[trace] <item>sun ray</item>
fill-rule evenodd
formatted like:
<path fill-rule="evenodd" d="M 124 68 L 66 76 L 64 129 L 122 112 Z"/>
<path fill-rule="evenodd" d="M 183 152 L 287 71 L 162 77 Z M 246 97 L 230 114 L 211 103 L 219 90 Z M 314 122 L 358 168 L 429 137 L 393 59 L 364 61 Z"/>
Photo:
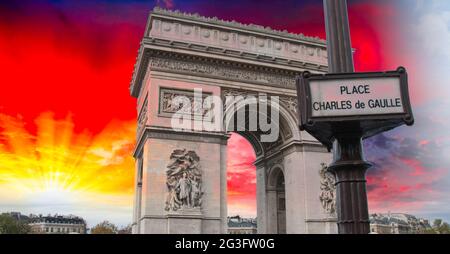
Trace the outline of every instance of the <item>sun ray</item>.
<path fill-rule="evenodd" d="M 1 193 L 5 196 L 13 193 L 24 198 L 43 199 L 53 199 L 68 198 L 88 200 L 93 203 L 92 197 L 96 197 L 97 201 L 111 203 L 113 199 L 122 204 L 130 205 L 132 201 L 134 160 L 131 155 L 134 143 L 135 125 L 134 121 L 126 121 L 113 120 L 99 133 L 95 135 L 86 131 L 78 133 L 74 132 L 74 124 L 70 113 L 63 119 L 55 119 L 53 112 L 46 112 L 41 114 L 35 119 L 36 135 L 27 130 L 22 117 L 14 117 L 0 113 L 0 185 Z"/>

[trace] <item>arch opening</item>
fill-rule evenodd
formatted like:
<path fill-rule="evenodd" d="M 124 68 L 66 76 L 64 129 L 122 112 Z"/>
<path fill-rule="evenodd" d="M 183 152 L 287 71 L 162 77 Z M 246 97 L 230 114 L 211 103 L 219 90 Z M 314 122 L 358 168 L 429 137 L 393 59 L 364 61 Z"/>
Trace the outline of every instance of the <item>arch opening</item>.
<path fill-rule="evenodd" d="M 248 105 L 244 107 L 246 117 L 244 122 L 238 120 L 235 112 L 224 121 L 225 127 L 231 134 L 228 144 L 227 169 L 227 196 L 228 216 L 233 216 L 239 215 L 242 218 L 252 219 L 256 217 L 257 233 L 277 233 L 282 234 L 286 233 L 286 204 L 284 182 L 283 162 L 277 154 L 282 146 L 294 137 L 295 130 L 290 122 L 292 120 L 281 107 L 274 109 L 279 111 L 279 116 L 277 125 L 278 131 L 278 138 L 272 142 L 261 142 L 261 135 L 265 133 L 258 126 L 258 130 L 250 130 L 251 124 L 249 123 L 251 114 L 258 114 L 259 117 L 265 117 L 268 122 L 273 121 L 270 117 L 273 110 L 271 107 L 264 115 Z M 234 121 L 235 128 L 239 122 L 243 126 L 240 130 L 230 130 L 229 126 L 231 121 Z M 236 223 L 230 223 L 230 217 L 228 219 L 229 232 L 236 233 L 235 227 Z M 251 225 L 243 221 L 242 225 Z M 256 233 L 255 229 L 252 233 Z M 250 230 L 245 233 L 250 233 Z"/>
<path fill-rule="evenodd" d="M 257 225 L 256 221 L 257 213 L 257 203 L 256 198 L 257 194 L 256 179 L 256 168 L 253 163 L 256 159 L 256 154 L 252 145 L 245 137 L 237 133 L 232 133 L 232 134 L 228 141 L 227 164 L 227 195 L 228 233 L 235 234 L 253 234 L 257 233 Z"/>
<path fill-rule="evenodd" d="M 272 231 L 273 233 L 282 234 L 286 234 L 286 209 L 285 186 L 285 179 L 284 175 L 283 170 L 280 166 L 276 165 L 270 170 L 268 180 L 268 194 L 269 198 L 268 207 L 268 211 L 269 225 L 271 225 Z"/>

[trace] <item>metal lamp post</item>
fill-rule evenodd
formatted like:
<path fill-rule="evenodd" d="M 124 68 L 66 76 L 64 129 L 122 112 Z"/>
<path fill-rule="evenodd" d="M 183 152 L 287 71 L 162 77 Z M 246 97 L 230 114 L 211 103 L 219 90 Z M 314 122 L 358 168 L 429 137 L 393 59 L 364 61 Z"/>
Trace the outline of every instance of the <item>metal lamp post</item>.
<path fill-rule="evenodd" d="M 367 169 L 372 165 L 364 159 L 362 144 L 362 134 L 354 131 L 358 127 L 347 126 L 352 123 L 342 123 L 340 127 L 337 122 L 336 128 L 344 131 L 337 134 L 333 146 L 333 161 L 328 169 L 335 174 L 336 180 L 336 196 L 338 233 L 343 234 L 366 234 L 370 231 L 367 199 L 365 174 Z M 354 72 L 353 60 L 348 18 L 347 5 L 347 0 L 324 0 L 324 7 L 326 30 L 329 71 L 331 73 L 349 73 Z M 346 133 L 344 130 L 352 130 Z"/>

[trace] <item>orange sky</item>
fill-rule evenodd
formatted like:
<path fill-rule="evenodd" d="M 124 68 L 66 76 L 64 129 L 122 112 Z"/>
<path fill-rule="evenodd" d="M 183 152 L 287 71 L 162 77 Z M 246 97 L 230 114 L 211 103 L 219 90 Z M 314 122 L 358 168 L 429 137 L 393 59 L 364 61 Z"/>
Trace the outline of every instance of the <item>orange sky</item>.
<path fill-rule="evenodd" d="M 136 124 L 136 100 L 129 95 L 128 87 L 147 16 L 157 1 L 134 1 L 130 3 L 123 1 L 36 1 L 25 0 L 21 1 L 1 1 L 0 11 L 0 211 L 17 211 L 39 213 L 73 213 L 87 218 L 90 223 L 108 219 L 124 225 L 131 222 L 133 197 L 134 163 L 131 154 L 134 145 Z M 409 49 L 400 13 L 403 9 L 389 1 L 352 1 L 348 2 L 356 69 L 360 71 L 394 69 L 401 64 L 411 70 L 411 88 L 414 106 L 429 101 L 418 76 L 421 65 L 414 51 Z M 162 5 L 209 16 L 218 16 L 225 19 L 258 24 L 324 38 L 324 28 L 321 1 L 281 1 L 275 5 L 272 1 L 239 1 L 220 5 L 209 1 L 161 1 Z M 393 168 L 417 169 L 417 174 L 406 177 L 398 172 L 387 172 L 387 168 L 375 170 L 369 176 L 369 202 L 373 209 L 389 207 L 416 205 L 413 195 L 426 190 L 432 198 L 439 191 L 423 183 L 432 184 L 446 172 L 436 166 L 431 174 L 415 157 L 404 161 L 399 155 Z M 234 134 L 229 141 L 228 181 L 230 214 L 255 215 L 255 171 L 252 163 L 255 157 L 254 152 L 246 140 Z M 392 192 L 401 194 L 402 199 L 385 195 L 385 185 Z M 382 158 L 388 155 L 381 151 L 374 153 Z M 392 138 L 405 139 L 397 132 Z M 417 149 L 435 144 L 431 141 Z M 395 180 L 388 179 L 389 174 L 396 176 Z"/>

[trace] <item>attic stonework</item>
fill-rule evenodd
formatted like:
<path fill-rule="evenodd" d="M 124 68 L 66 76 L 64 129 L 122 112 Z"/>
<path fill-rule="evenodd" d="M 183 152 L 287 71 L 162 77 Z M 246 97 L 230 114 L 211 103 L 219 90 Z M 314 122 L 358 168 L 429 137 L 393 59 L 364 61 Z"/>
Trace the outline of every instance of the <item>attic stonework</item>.
<path fill-rule="evenodd" d="M 155 8 L 151 14 L 146 27 L 146 32 L 139 49 L 130 87 L 131 93 L 136 97 L 141 86 L 151 58 L 155 51 L 163 51 L 180 54 L 195 52 L 197 56 L 219 59 L 233 65 L 220 71 L 216 70 L 220 65 L 216 67 L 215 71 L 209 70 L 211 76 L 220 72 L 227 73 L 231 78 L 236 79 L 233 68 L 239 67 L 239 64 L 252 65 L 267 67 L 271 70 L 277 69 L 294 72 L 294 75 L 287 75 L 290 80 L 298 71 L 307 70 L 314 72 L 323 72 L 327 70 L 327 57 L 325 41 L 319 39 L 272 29 L 250 24 L 246 25 L 233 21 L 225 21 L 214 18 L 203 17 L 196 14 L 188 14 L 163 9 Z M 281 73 L 270 78 L 271 84 L 277 84 L 285 73 Z M 183 62 L 179 59 L 177 64 L 167 67 L 178 71 Z M 279 85 L 294 88 L 291 81 L 284 80 Z M 161 66 L 161 57 L 151 61 L 153 65 Z M 200 62 L 195 62 L 199 69 L 203 68 Z M 254 76 L 250 70 L 247 76 Z M 266 78 L 261 77 L 261 82 L 265 82 Z"/>

